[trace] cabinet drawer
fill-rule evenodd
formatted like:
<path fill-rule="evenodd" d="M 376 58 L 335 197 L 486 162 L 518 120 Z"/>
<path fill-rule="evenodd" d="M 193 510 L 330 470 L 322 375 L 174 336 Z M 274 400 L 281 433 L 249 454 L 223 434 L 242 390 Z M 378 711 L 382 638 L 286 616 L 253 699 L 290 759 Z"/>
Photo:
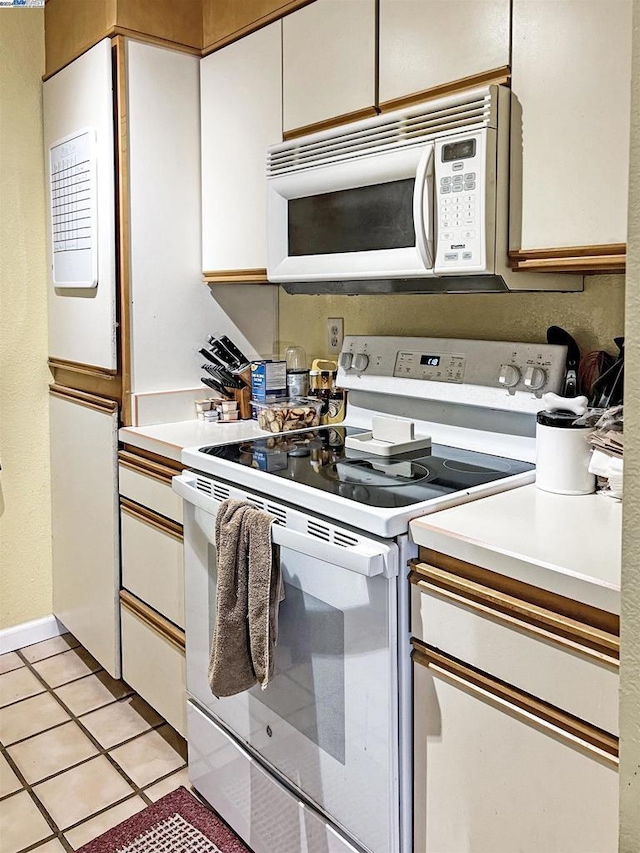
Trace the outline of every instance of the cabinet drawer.
<path fill-rule="evenodd" d="M 135 502 L 179 523 L 182 523 L 182 499 L 171 490 L 171 478 L 179 472 L 168 467 L 145 459 L 141 459 L 126 451 L 121 451 L 119 455 L 119 491 L 121 495 Z"/>
<path fill-rule="evenodd" d="M 181 527 L 129 502 L 121 502 L 121 530 L 122 586 L 144 601 L 176 625 L 184 628 L 184 586 L 183 547 Z"/>
<path fill-rule="evenodd" d="M 421 641 L 553 705 L 612 734 L 618 734 L 618 663 L 614 651 L 598 650 L 586 645 L 586 636 L 591 630 L 595 637 L 604 634 L 583 626 L 585 639 L 562 632 L 553 620 L 555 614 L 549 613 L 549 624 L 543 627 L 542 608 L 533 608 L 525 602 L 519 602 L 521 613 L 514 604 L 511 612 L 497 607 L 516 600 L 503 595 L 499 603 L 494 600 L 495 591 L 450 576 L 434 567 L 419 563 L 412 574 L 412 634 Z M 535 624 L 526 620 L 527 608 L 540 620 Z M 571 627 L 571 619 L 559 623 Z"/>
<path fill-rule="evenodd" d="M 555 722 L 538 717 L 534 702 L 529 709 L 518 704 L 527 696 L 499 688 L 494 692 L 489 678 L 481 685 L 462 667 L 449 667 L 445 658 L 417 648 L 414 654 L 414 849 L 423 853 L 500 853 L 554 851 L 565 853 L 613 853 L 617 850 L 618 774 L 612 744 L 591 742 L 564 728 L 560 714 Z"/>
<path fill-rule="evenodd" d="M 125 591 L 121 591 L 122 672 L 123 679 L 147 702 L 182 735 L 186 737 L 186 672 L 183 633 Z"/>

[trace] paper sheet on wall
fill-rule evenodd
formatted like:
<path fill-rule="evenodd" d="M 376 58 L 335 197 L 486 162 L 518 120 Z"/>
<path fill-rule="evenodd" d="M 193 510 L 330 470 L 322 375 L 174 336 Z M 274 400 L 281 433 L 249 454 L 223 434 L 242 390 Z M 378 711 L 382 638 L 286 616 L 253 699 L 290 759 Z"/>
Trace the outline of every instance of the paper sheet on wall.
<path fill-rule="evenodd" d="M 52 145 L 49 150 L 50 168 L 53 285 L 59 287 L 92 288 L 98 285 L 97 244 L 97 231 L 95 129 L 86 129 L 70 135 Z"/>

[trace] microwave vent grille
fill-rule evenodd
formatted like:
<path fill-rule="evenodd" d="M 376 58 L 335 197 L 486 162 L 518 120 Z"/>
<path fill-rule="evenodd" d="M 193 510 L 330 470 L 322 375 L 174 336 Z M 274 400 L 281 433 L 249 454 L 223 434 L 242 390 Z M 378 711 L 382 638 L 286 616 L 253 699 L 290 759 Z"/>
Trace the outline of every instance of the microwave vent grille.
<path fill-rule="evenodd" d="M 269 176 L 275 176 L 354 159 L 365 156 L 422 144 L 430 138 L 495 125 L 495 99 L 492 95 L 492 86 L 454 98 L 442 99 L 403 111 L 381 116 L 298 139 L 272 147 L 268 153 L 267 171 Z"/>

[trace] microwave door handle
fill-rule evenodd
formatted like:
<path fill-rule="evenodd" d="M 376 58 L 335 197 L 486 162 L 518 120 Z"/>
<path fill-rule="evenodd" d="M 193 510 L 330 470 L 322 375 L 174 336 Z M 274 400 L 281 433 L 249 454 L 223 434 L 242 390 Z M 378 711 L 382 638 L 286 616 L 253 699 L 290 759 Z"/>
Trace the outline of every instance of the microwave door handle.
<path fill-rule="evenodd" d="M 416 236 L 416 247 L 426 269 L 431 270 L 434 264 L 433 251 L 433 219 L 432 215 L 433 205 L 434 170 L 434 146 L 430 145 L 425 148 L 418 165 L 416 175 L 413 200 L 413 212 Z"/>

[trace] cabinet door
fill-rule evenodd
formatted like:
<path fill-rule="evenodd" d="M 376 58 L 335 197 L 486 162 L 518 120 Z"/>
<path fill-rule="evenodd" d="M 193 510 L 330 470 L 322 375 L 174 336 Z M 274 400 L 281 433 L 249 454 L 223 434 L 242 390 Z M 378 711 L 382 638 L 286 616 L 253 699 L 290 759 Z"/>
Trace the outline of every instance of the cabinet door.
<path fill-rule="evenodd" d="M 113 677 L 120 677 L 119 609 L 118 604 L 119 576 L 119 547 L 117 477 L 117 409 L 115 403 L 80 393 L 61 390 L 50 396 L 50 419 L 52 492 L 53 612 Z"/>
<path fill-rule="evenodd" d="M 254 270 L 266 275 L 267 256 L 266 239 L 266 148 L 282 139 L 281 25 L 278 21 L 208 56 L 201 60 L 202 205 L 202 262 L 204 271 Z"/>
<path fill-rule="evenodd" d="M 379 96 L 381 104 L 457 80 L 509 66 L 510 0 L 380 0 L 379 85 Z"/>
<path fill-rule="evenodd" d="M 310 5 L 285 18 L 283 22 L 283 76 L 284 132 L 354 113 L 375 114 L 375 0 L 317 0 Z"/>
<path fill-rule="evenodd" d="M 510 248 L 515 250 L 625 243 L 626 237 L 631 61 L 631 1 L 625 0 L 513 0 L 513 86 Z"/>
<path fill-rule="evenodd" d="M 618 778 L 615 763 L 556 727 L 445 670 L 414 662 L 414 819 L 415 853 L 547 853 L 614 853 L 617 849 Z"/>
<path fill-rule="evenodd" d="M 96 367 L 113 374 L 117 370 L 116 339 L 115 202 L 114 175 L 114 141 L 111 40 L 104 39 L 43 84 L 44 135 L 49 263 L 47 282 L 49 297 L 49 353 L 52 358 Z M 88 131 L 95 148 L 95 231 L 92 239 L 97 258 L 97 287 L 53 287 L 52 263 L 49 148 L 61 140 L 82 131 Z M 80 224 L 87 212 L 78 209 L 87 202 L 75 201 L 78 211 L 66 215 Z M 86 197 L 87 193 L 79 192 L 77 198 Z"/>

